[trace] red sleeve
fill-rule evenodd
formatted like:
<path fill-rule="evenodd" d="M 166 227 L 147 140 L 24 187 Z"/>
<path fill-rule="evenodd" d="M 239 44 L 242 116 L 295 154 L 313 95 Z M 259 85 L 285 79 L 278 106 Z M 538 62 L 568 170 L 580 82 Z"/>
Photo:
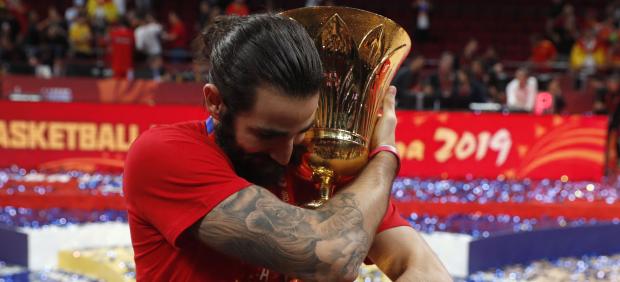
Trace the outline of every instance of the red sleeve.
<path fill-rule="evenodd" d="M 164 127 L 151 129 L 143 134 L 133 145 L 127 156 L 124 175 L 126 184 L 125 191 L 129 210 L 138 215 L 141 219 L 154 226 L 165 238 L 168 242 L 176 246 L 177 240 L 180 234 L 210 211 L 222 201 L 231 195 L 251 184 L 235 174 L 232 167 L 222 151 L 204 135 L 192 135 L 171 127 Z"/>
<path fill-rule="evenodd" d="M 400 214 L 394 203 L 390 198 L 386 212 L 382 221 L 377 229 L 375 234 L 378 234 L 383 231 L 393 228 L 403 226 L 411 226 Z M 370 265 L 375 264 L 368 256 L 363 263 Z"/>
<path fill-rule="evenodd" d="M 394 203 L 390 198 L 386 212 L 383 219 L 381 223 L 377 229 L 376 234 L 391 228 L 402 226 L 411 226 L 400 214 Z"/>

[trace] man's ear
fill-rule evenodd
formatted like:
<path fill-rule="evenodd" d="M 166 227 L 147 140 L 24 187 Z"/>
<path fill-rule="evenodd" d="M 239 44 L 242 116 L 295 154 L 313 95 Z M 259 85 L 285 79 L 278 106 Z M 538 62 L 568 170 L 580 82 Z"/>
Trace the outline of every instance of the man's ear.
<path fill-rule="evenodd" d="M 225 107 L 222 98 L 218 89 L 214 84 L 208 83 L 203 87 L 203 93 L 205 100 L 205 104 L 206 108 L 212 117 L 217 121 L 219 121 Z"/>

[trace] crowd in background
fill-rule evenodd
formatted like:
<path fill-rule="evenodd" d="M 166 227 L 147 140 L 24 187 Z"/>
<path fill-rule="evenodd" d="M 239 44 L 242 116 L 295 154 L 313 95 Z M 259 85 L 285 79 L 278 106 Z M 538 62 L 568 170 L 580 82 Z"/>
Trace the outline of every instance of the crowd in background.
<path fill-rule="evenodd" d="M 190 26 L 173 10 L 169 11 L 164 22 L 153 13 L 151 0 L 74 0 L 73 5 L 64 11 L 60 11 L 54 6 L 49 7 L 46 15 L 40 15 L 20 0 L 0 0 L 0 66 L 9 73 L 32 74 L 43 77 L 62 76 L 84 76 L 151 79 L 166 81 L 172 80 L 181 81 L 201 80 L 196 75 L 205 73 L 204 66 L 197 64 L 187 72 L 169 72 L 166 68 L 167 64 L 187 64 L 192 61 L 191 39 L 196 34 L 216 16 L 223 14 L 245 16 L 250 12 L 244 0 L 236 0 L 223 7 L 216 1 L 202 1 L 197 8 L 198 14 L 195 26 Z M 100 68 L 92 68 L 93 64 Z"/>
<path fill-rule="evenodd" d="M 427 109 L 495 109 L 496 105 L 508 110 L 545 113 L 562 111 L 564 107 L 562 75 L 571 75 L 574 89 L 592 87 L 597 97 L 593 107 L 594 112 L 604 112 L 618 105 L 618 77 L 616 73 L 620 68 L 620 0 L 610 1 L 603 10 L 591 9 L 577 12 L 568 0 L 549 0 L 548 18 L 541 28 L 541 34 L 532 34 L 532 49 L 530 58 L 519 65 L 507 67 L 492 46 L 481 47 L 475 38 L 470 39 L 460 52 L 445 52 L 438 58 L 428 58 L 414 51 L 395 77 L 394 83 L 399 88 L 398 105 L 402 108 Z M 0 0 L 0 67 L 4 72 L 16 74 L 33 74 L 41 77 L 78 76 L 111 77 L 133 79 L 151 79 L 161 81 L 203 81 L 208 67 L 203 63 L 192 60 L 192 39 L 202 28 L 219 15 L 247 15 L 253 12 L 269 12 L 277 8 L 268 0 L 258 9 L 251 9 L 244 0 L 223 1 L 207 0 L 199 2 L 195 24 L 191 25 L 171 9 L 164 18 L 153 13 L 153 0 L 74 0 L 72 6 L 62 11 L 53 6 L 48 7 L 46 14 L 41 15 L 21 0 Z M 432 36 L 432 22 L 442 20 L 432 18 L 437 3 L 427 0 L 413 0 L 408 8 L 415 23 L 414 36 L 416 44 L 427 44 Z M 306 6 L 339 4 L 332 1 L 307 0 Z M 557 65 L 562 63 L 569 67 L 558 70 Z"/>
<path fill-rule="evenodd" d="M 561 83 L 561 78 L 572 77 L 571 88 L 581 90 L 588 88 L 594 90 L 596 97 L 592 110 L 597 113 L 611 112 L 617 107 L 620 95 L 618 71 L 620 71 L 620 1 L 610 1 L 603 12 L 594 8 L 576 13 L 570 1 L 558 0 L 551 0 L 547 19 L 540 34 L 532 34 L 531 39 L 532 48 L 529 59 L 508 70 L 493 47 L 489 46 L 482 51 L 476 38 L 469 39 L 460 53 L 444 52 L 437 61 L 436 67 L 428 70 L 428 62 L 433 58 L 426 58 L 421 55 L 414 55 L 400 70 L 395 79 L 395 84 L 402 90 L 399 94 L 399 107 L 404 108 L 429 109 L 496 109 L 491 105 L 485 108 L 484 103 L 499 104 L 504 110 L 546 113 L 550 112 L 561 113 L 566 105 L 562 93 L 567 83 Z M 429 29 L 428 9 L 433 6 L 426 0 L 418 0 L 413 3 L 417 11 L 417 26 L 415 31 Z M 425 30 L 417 40 L 426 40 L 428 36 Z"/>

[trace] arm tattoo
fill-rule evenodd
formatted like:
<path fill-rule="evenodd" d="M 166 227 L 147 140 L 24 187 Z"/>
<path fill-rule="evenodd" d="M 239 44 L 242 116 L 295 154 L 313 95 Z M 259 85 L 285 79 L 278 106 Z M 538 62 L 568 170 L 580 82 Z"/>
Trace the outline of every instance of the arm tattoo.
<path fill-rule="evenodd" d="M 347 275 L 356 275 L 357 271 L 368 251 L 371 239 L 363 226 L 363 216 L 352 194 L 343 192 L 337 195 L 319 210 L 308 210 L 286 204 L 265 189 L 255 186 L 250 186 L 228 198 L 209 213 L 200 224 L 198 237 L 205 243 L 221 252 L 237 257 L 254 264 L 264 266 L 283 273 L 295 275 L 300 278 L 311 280 L 332 280 Z"/>

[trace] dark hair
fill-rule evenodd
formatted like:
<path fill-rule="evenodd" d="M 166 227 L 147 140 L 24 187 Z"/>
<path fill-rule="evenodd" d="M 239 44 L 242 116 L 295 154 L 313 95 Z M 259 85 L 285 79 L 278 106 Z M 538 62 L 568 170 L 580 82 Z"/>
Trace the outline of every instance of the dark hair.
<path fill-rule="evenodd" d="M 303 27 L 292 19 L 280 16 L 267 14 L 256 14 L 246 17 L 226 16 L 216 18 L 212 24 L 206 27 L 200 38 L 200 55 L 210 66 L 208 81 L 218 87 L 224 103 L 231 112 L 241 112 L 250 110 L 255 102 L 256 87 L 267 86 L 276 88 L 284 94 L 292 97 L 303 98 L 312 96 L 319 90 L 323 77 L 321 62 L 313 41 Z"/>

